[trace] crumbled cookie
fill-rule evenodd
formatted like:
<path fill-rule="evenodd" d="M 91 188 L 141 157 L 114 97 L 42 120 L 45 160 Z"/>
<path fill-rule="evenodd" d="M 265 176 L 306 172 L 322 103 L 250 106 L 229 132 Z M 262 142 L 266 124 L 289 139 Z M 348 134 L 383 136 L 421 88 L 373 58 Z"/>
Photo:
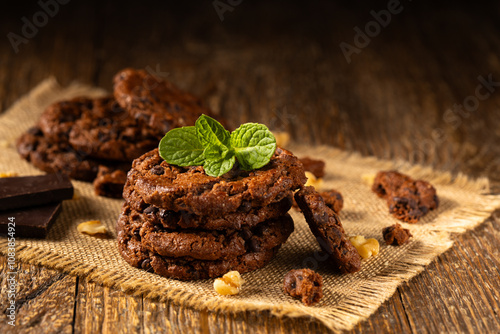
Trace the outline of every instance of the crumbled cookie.
<path fill-rule="evenodd" d="M 431 210 L 436 209 L 439 204 L 439 200 L 437 196 L 435 188 L 427 182 L 422 180 L 413 180 L 408 176 L 395 171 L 389 171 L 387 172 L 379 172 L 375 178 L 372 189 L 378 196 L 386 199 L 391 214 L 396 218 L 409 223 L 416 223 Z"/>
<path fill-rule="evenodd" d="M 291 270 L 285 275 L 283 285 L 286 293 L 295 298 L 300 298 L 305 305 L 309 306 L 319 302 L 323 295 L 322 290 L 322 284 L 323 286 L 322 278 L 319 274 L 309 269 L 299 269 L 297 270 Z"/>
<path fill-rule="evenodd" d="M 387 227 L 382 230 L 383 237 L 387 245 L 399 246 L 407 243 L 409 239 L 412 235 L 409 230 L 410 229 L 405 229 L 401 227 L 399 223 Z"/>

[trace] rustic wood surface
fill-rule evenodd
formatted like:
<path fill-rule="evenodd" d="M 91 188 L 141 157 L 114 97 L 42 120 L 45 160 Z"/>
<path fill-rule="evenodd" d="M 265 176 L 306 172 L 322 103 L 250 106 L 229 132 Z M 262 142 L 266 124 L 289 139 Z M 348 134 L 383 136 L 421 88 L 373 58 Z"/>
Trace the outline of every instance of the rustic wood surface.
<path fill-rule="evenodd" d="M 10 32 L 22 36 L 23 16 L 29 21 L 43 8 L 35 1 L 13 4 L 1 10 L 0 79 L 0 109 L 4 110 L 44 79 L 53 74 L 64 86 L 74 80 L 111 89 L 112 75 L 123 67 L 149 68 L 202 97 L 212 108 L 235 124 L 247 121 L 265 122 L 275 129 L 289 131 L 294 139 L 313 144 L 322 143 L 384 158 L 400 158 L 446 170 L 491 178 L 494 193 L 500 190 L 500 85 L 478 88 L 480 77 L 500 82 L 500 5 L 496 2 L 479 4 L 439 1 L 432 2 L 404 1 L 395 9 L 386 0 L 364 4 L 335 1 L 218 1 L 231 5 L 220 18 L 211 1 L 183 3 L 152 1 L 135 2 L 70 1 L 51 10 L 53 15 L 15 52 L 8 38 Z M 17 263 L 19 285 L 16 333 L 56 333 L 187 332 L 192 333 L 329 332 L 322 324 L 306 319 L 279 319 L 266 313 L 224 314 L 209 311 L 201 312 L 171 304 L 136 297 L 46 268 Z M 355 327 L 351 333 L 500 332 L 500 209 L 493 216 L 477 229 L 456 237 L 454 247 L 436 259 L 424 272 L 405 284 L 368 319 Z M 355 47 L 355 27 L 365 30 L 366 24 L 375 19 L 370 12 L 389 9 L 394 9 L 388 25 L 372 32 L 368 45 L 358 48 L 348 63 L 339 46 L 342 41 Z M 1 257 L 0 333 L 12 331 L 6 319 L 6 257 Z M 466 105 L 469 109 L 450 111 L 454 105 Z"/>

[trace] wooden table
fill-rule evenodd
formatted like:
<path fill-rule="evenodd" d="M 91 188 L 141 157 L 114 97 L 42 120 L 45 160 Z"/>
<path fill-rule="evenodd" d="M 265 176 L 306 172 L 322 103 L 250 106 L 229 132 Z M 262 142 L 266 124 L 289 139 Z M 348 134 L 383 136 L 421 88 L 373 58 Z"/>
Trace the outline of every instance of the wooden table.
<path fill-rule="evenodd" d="M 500 191 L 500 86 L 495 82 L 500 81 L 500 5 L 496 2 L 478 5 L 453 1 L 433 3 L 402 1 L 397 7 L 390 1 L 361 4 L 327 1 L 292 2 L 284 1 L 208 1 L 192 3 L 149 1 L 142 5 L 130 2 L 73 1 L 48 8 L 49 15 L 38 14 L 45 9 L 35 3 L 2 9 L 0 59 L 0 101 L 2 111 L 45 78 L 53 74 L 64 86 L 74 80 L 111 89 L 112 74 L 124 67 L 150 68 L 205 99 L 213 109 L 236 124 L 248 121 L 263 121 L 275 129 L 289 131 L 294 139 L 312 144 L 321 143 L 384 158 L 400 158 L 456 173 L 463 172 L 475 177 L 486 176 L 492 180 L 494 193 Z M 206 333 L 307 332 L 328 332 L 321 324 L 305 319 L 278 319 L 266 313 L 222 314 L 206 311 L 202 312 L 137 297 L 52 270 L 27 264 L 18 264 L 20 288 L 16 331 L 41 333 L 154 332 L 161 331 Z M 466 332 L 489 333 L 500 331 L 500 210 L 481 226 L 457 238 L 454 247 L 434 261 L 424 272 L 405 284 L 366 321 L 357 325 L 353 332 L 373 333 L 390 332 Z M 9 43 L 9 31 L 22 37 L 24 18 L 39 25 L 36 32 L 26 28 L 23 42 Z M 7 299 L 1 298 L 0 332 L 13 329 L 6 324 L 5 312 Z M 0 263 L 4 272 L 6 259 L 2 256 Z M 3 290 L 5 286 L 5 275 L 1 275 Z"/>

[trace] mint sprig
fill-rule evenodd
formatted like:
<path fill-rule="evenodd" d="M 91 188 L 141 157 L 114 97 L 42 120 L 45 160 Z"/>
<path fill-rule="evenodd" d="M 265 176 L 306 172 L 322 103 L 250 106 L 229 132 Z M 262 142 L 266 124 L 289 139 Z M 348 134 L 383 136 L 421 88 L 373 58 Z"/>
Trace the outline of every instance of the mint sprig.
<path fill-rule="evenodd" d="M 202 114 L 193 126 L 178 128 L 170 130 L 159 143 L 159 154 L 168 163 L 180 166 L 186 166 L 203 165 L 206 174 L 215 177 L 221 176 L 231 170 L 237 159 L 242 170 L 253 170 L 265 166 L 270 160 L 276 149 L 276 139 L 265 125 L 257 123 L 245 123 L 231 133 L 224 128 L 217 120 Z"/>

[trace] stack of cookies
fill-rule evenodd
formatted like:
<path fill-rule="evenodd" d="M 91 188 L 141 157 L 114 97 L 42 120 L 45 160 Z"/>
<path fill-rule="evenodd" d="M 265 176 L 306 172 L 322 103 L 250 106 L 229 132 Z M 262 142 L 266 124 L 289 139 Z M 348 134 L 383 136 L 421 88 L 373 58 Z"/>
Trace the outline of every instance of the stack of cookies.
<path fill-rule="evenodd" d="M 242 273 L 261 268 L 269 262 L 294 230 L 293 220 L 287 213 L 292 204 L 293 191 L 303 186 L 306 180 L 302 165 L 294 155 L 284 149 L 278 148 L 269 163 L 262 168 L 251 171 L 241 170 L 236 164 L 231 171 L 219 177 L 208 176 L 201 166 L 181 167 L 169 164 L 160 157 L 157 149 L 150 151 L 134 161 L 128 175 L 123 194 L 125 201 L 117 225 L 119 251 L 128 263 L 135 267 L 154 272 L 162 276 L 183 280 L 188 280 L 218 277 L 231 270 L 236 270 Z"/>
<path fill-rule="evenodd" d="M 29 130 L 18 139 L 17 148 L 20 155 L 38 168 L 49 173 L 59 172 L 75 179 L 86 181 L 93 181 L 96 194 L 111 197 L 121 197 L 122 191 L 126 178 L 126 173 L 134 159 L 156 147 L 166 132 L 175 127 L 193 125 L 201 114 L 211 115 L 209 110 L 202 106 L 200 100 L 176 87 L 170 83 L 142 70 L 126 69 L 119 72 L 114 79 L 114 95 L 100 98 L 81 97 L 55 103 L 48 107 L 41 116 L 36 125 Z"/>

